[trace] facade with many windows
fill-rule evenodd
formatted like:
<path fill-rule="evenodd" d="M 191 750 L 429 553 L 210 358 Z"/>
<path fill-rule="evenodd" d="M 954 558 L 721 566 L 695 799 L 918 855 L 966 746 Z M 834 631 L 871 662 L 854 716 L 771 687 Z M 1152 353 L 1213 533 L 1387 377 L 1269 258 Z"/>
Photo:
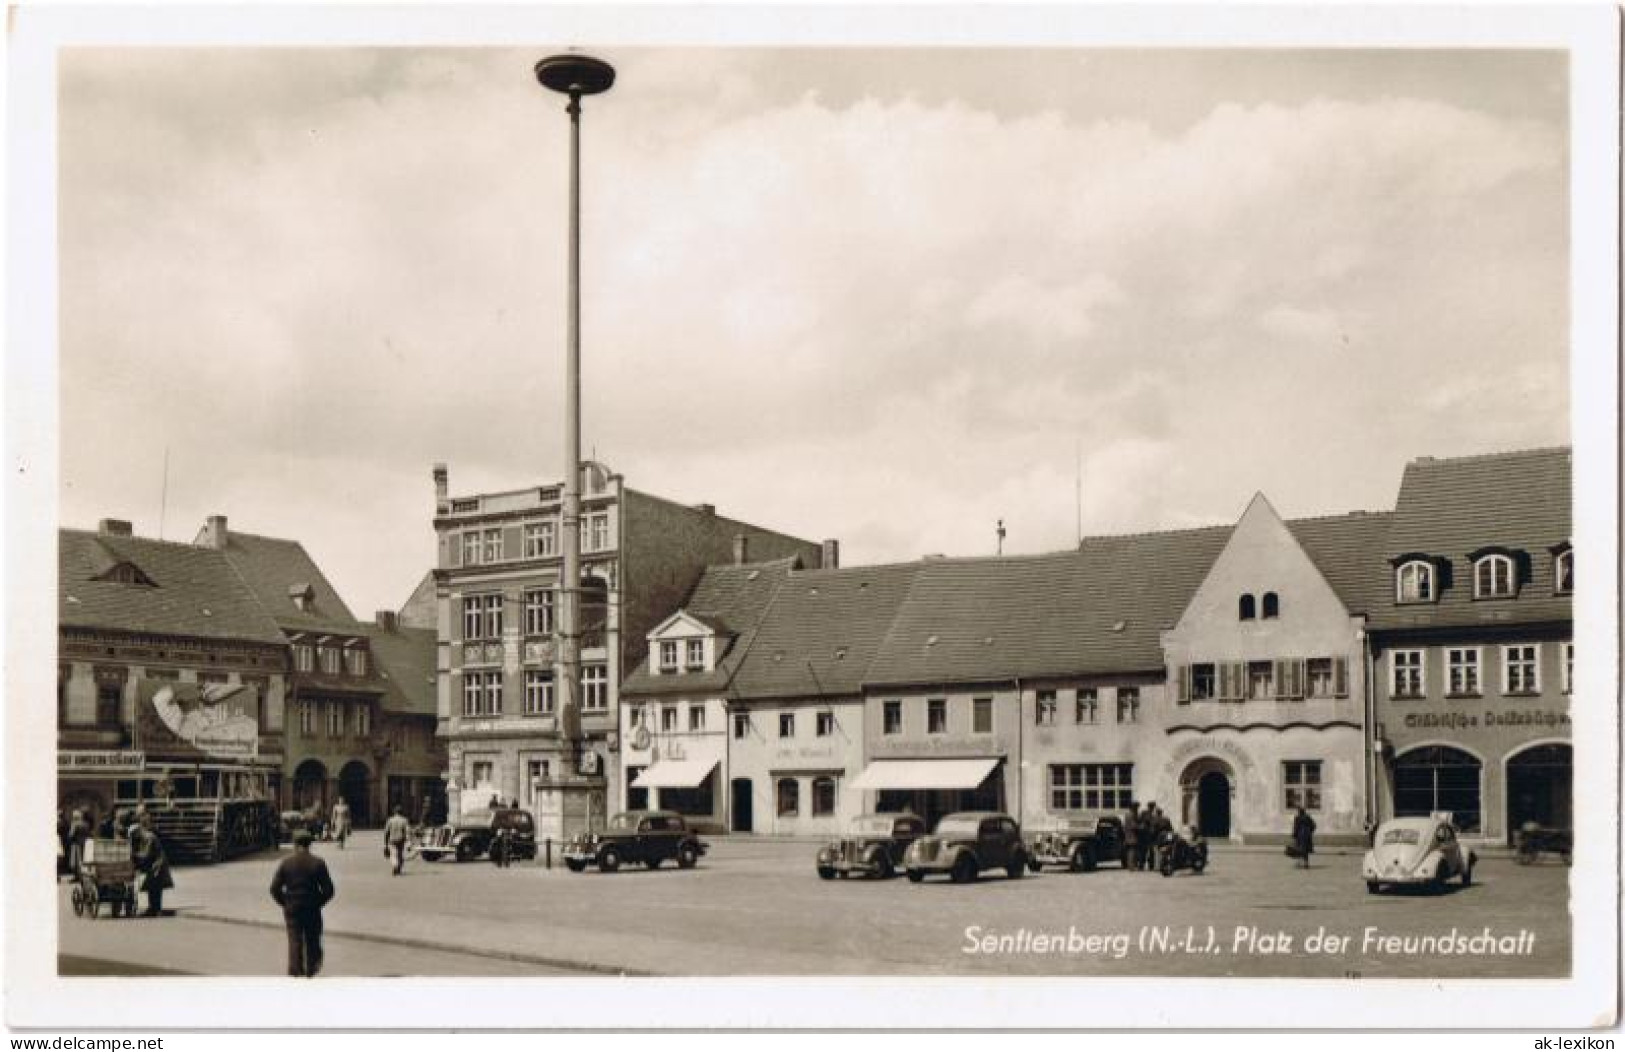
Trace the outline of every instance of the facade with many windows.
<path fill-rule="evenodd" d="M 1370 654 L 1374 690 L 1373 773 L 1384 815 L 1451 811 L 1465 834 L 1491 840 L 1509 840 L 1524 823 L 1565 829 L 1572 824 L 1571 706 L 1574 650 L 1571 606 L 1574 581 L 1570 502 L 1571 455 L 1568 449 L 1543 449 L 1491 456 L 1416 460 L 1407 466 L 1379 572 L 1390 577 L 1371 613 Z"/>
<path fill-rule="evenodd" d="M 436 662 L 439 732 L 448 745 L 447 794 L 453 812 L 515 802 L 535 812 L 542 835 L 556 837 L 597 824 L 625 799 L 619 698 L 624 678 L 646 654 L 649 631 L 683 601 L 705 565 L 798 556 L 816 565 L 821 546 L 721 517 L 709 505 L 683 506 L 623 486 L 621 477 L 590 461 L 583 466 L 581 538 L 579 711 L 567 711 L 558 677 L 558 610 L 561 581 L 562 485 L 457 497 L 450 496 L 445 466 L 434 468 L 438 554 L 433 580 L 438 646 Z"/>

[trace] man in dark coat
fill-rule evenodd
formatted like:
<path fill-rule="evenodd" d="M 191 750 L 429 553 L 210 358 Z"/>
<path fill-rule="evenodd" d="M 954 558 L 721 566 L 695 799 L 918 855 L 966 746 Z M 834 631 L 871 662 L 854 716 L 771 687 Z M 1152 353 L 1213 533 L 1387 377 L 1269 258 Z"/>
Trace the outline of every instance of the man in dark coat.
<path fill-rule="evenodd" d="M 283 860 L 276 869 L 270 885 L 270 895 L 283 909 L 288 941 L 288 975 L 298 977 L 315 977 L 322 965 L 322 910 L 336 892 L 325 861 L 311 852 L 310 846 L 314 838 L 310 830 L 300 829 L 293 834 L 294 853 Z"/>
<path fill-rule="evenodd" d="M 1150 803 L 1141 811 L 1139 828 L 1140 856 L 1140 869 L 1145 870 L 1152 870 L 1156 868 L 1158 827 L 1157 820 L 1158 809 L 1156 803 Z"/>
<path fill-rule="evenodd" d="M 1132 801 L 1123 821 L 1124 847 L 1123 869 L 1137 869 L 1141 866 L 1139 833 L 1140 815 L 1140 804 L 1136 801 Z"/>
<path fill-rule="evenodd" d="M 1310 868 L 1310 857 L 1313 852 L 1313 835 L 1317 824 L 1301 805 L 1293 821 L 1292 840 L 1301 868 Z"/>
<path fill-rule="evenodd" d="M 164 848 L 155 828 L 152 814 L 141 809 L 137 823 L 131 829 L 131 848 L 136 870 L 141 876 L 140 887 L 147 894 L 148 906 L 143 916 L 155 917 L 163 915 L 162 902 L 164 891 L 174 886 Z"/>

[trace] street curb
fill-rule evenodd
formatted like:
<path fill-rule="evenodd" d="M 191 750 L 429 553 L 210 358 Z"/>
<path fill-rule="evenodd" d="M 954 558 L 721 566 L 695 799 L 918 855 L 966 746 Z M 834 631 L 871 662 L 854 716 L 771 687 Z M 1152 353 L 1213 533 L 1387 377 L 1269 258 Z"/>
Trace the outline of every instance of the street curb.
<path fill-rule="evenodd" d="M 329 928 L 323 932 L 327 936 L 406 948 L 449 953 L 549 967 L 562 968 L 608 976 L 638 978 L 658 978 L 660 973 L 627 968 L 614 967 L 587 962 L 509 951 L 480 949 L 429 940 L 344 931 Z M 284 932 L 284 926 L 270 922 L 206 913 L 187 912 L 186 919 Z"/>

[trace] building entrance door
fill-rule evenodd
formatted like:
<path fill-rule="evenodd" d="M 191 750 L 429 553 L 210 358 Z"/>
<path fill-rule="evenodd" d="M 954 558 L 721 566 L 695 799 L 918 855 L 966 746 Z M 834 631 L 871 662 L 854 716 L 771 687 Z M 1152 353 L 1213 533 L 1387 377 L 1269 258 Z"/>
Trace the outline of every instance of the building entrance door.
<path fill-rule="evenodd" d="M 1544 828 L 1568 829 L 1572 827 L 1572 748 L 1563 744 L 1550 744 L 1526 749 L 1507 761 L 1507 832 L 1509 841 L 1526 822 Z"/>
<path fill-rule="evenodd" d="M 1197 795 L 1198 829 L 1202 836 L 1207 838 L 1226 839 L 1230 836 L 1231 817 L 1230 812 L 1231 785 L 1228 776 L 1221 771 L 1213 770 L 1202 775 L 1199 781 Z"/>
<path fill-rule="evenodd" d="M 751 779 L 746 778 L 734 778 L 731 783 L 731 827 L 734 832 L 748 833 L 753 831 L 753 791 Z"/>

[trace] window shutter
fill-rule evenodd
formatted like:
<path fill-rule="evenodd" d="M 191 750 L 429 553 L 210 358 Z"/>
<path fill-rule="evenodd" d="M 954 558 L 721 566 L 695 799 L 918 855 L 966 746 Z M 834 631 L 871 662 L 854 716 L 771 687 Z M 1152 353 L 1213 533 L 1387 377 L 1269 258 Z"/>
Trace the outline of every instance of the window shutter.
<path fill-rule="evenodd" d="M 1289 664 L 1292 670 L 1292 689 L 1290 694 L 1291 700 L 1301 700 L 1305 697 L 1306 675 L 1306 660 L 1301 658 L 1291 660 Z"/>
<path fill-rule="evenodd" d="M 1182 705 L 1191 702 L 1191 670 L 1189 665 L 1181 665 L 1176 667 L 1177 693 L 1177 703 Z"/>
<path fill-rule="evenodd" d="M 1214 697 L 1220 701 L 1226 701 L 1230 696 L 1230 667 L 1228 662 L 1216 662 L 1214 668 Z"/>
<path fill-rule="evenodd" d="M 1333 659 L 1333 696 L 1343 698 L 1348 696 L 1348 671 L 1347 658 L 1337 657 Z"/>
<path fill-rule="evenodd" d="M 1232 690 L 1231 699 L 1238 702 L 1245 701 L 1248 691 L 1248 667 L 1246 662 L 1237 662 L 1232 665 Z"/>

